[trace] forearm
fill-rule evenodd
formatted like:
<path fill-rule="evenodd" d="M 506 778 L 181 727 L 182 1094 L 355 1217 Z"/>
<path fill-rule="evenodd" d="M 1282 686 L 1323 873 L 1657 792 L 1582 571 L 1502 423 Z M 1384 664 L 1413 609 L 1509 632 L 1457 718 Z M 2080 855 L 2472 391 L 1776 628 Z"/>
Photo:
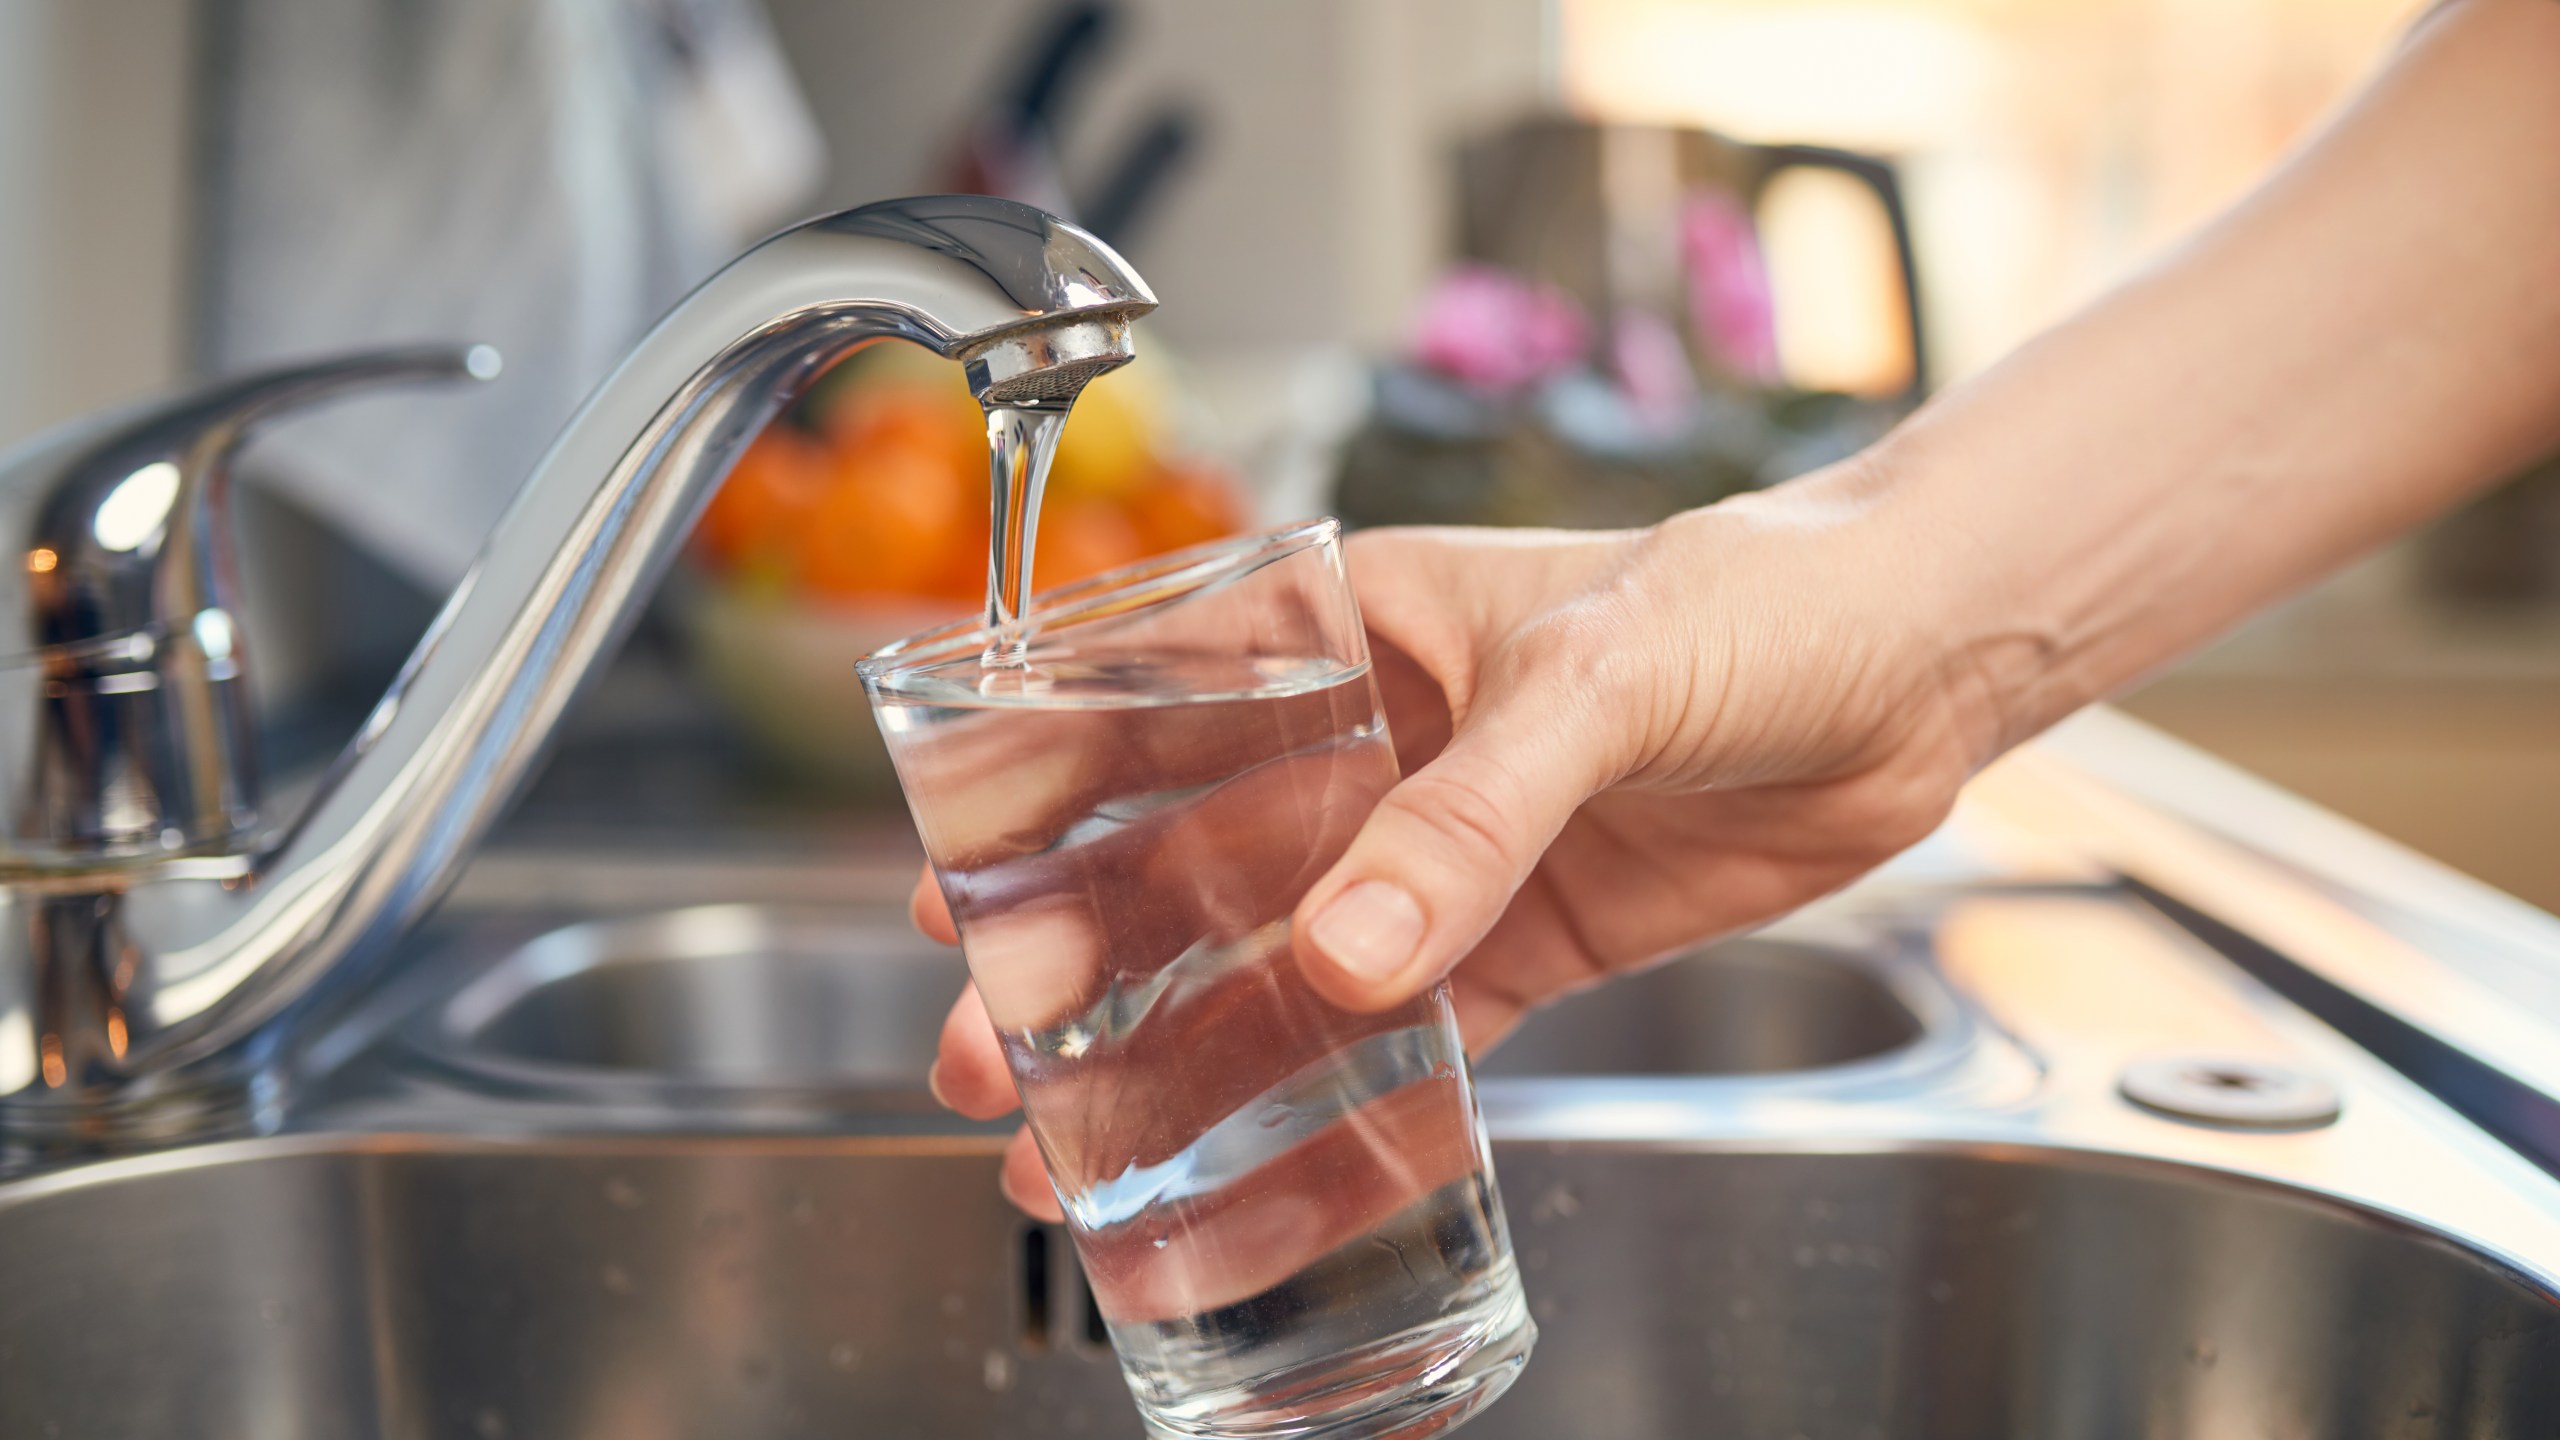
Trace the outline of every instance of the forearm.
<path fill-rule="evenodd" d="M 2150 271 L 1986 373 L 1939 398 L 1856 467 L 1820 485 L 1852 500 L 1896 552 L 1884 573 L 1925 601 L 1956 667 L 1983 691 L 1987 749 L 2013 744 L 2506 473 L 2560 439 L 2560 0 L 2468 0 L 2429 17 L 2366 96 L 2260 191 Z"/>

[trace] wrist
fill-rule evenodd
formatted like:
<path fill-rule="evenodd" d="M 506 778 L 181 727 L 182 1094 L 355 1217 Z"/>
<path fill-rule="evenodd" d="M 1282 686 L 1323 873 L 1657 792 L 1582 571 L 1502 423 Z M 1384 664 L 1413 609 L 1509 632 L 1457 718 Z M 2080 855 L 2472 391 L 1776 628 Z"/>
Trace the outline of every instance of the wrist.
<path fill-rule="evenodd" d="M 1667 699 L 1631 774 L 1660 782 L 1727 784 L 1846 775 L 1897 758 L 1929 755 L 1931 771 L 1961 778 L 2022 737 L 2016 715 L 2033 660 L 1979 623 L 1999 605 L 1952 592 L 1979 581 L 1979 568 L 1949 564 L 1949 543 L 1925 514 L 1917 475 L 1872 452 L 1776 487 L 1673 517 L 1637 538 L 1631 567 L 1645 612 L 1677 620 L 1659 631 L 1681 641 L 1660 647 L 1648 666 Z"/>
<path fill-rule="evenodd" d="M 1795 502 L 1818 507 L 1830 518 L 1831 562 L 1824 567 L 1852 598 L 1857 623 L 1874 628 L 1891 654 L 1879 657 L 1915 705 L 1939 707 L 1970 766 L 1977 768 L 2042 730 L 2094 697 L 2076 697 L 2064 643 L 2024 585 L 2030 569 L 2001 552 L 2000 528 L 1968 512 L 1969 495 L 1961 474 L 1943 473 L 1923 447 L 1899 444 L 1899 432 L 1853 458 L 1770 492 L 1779 495 L 1803 487 Z"/>

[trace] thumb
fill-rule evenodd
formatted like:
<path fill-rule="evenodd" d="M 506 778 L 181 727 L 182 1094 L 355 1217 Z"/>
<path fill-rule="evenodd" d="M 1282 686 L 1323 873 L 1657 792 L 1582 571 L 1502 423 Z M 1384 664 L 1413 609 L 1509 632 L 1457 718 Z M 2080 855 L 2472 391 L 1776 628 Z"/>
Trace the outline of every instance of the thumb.
<path fill-rule="evenodd" d="M 1293 916 L 1294 949 L 1302 971 L 1319 994 L 1338 1005 L 1364 1012 L 1386 1009 L 1428 988 L 1481 941 L 1572 813 L 1600 787 L 1587 732 L 1579 735 L 1568 705 L 1521 699 L 1517 688 L 1510 698 L 1477 711 L 1435 759 L 1386 794 L 1340 859 L 1301 900 Z"/>

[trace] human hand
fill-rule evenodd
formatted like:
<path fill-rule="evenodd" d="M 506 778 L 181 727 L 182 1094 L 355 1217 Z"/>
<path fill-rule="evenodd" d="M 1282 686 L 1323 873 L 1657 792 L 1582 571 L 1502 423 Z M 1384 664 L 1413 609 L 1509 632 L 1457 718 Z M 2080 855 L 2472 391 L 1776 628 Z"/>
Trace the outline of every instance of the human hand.
<path fill-rule="evenodd" d="M 1405 776 L 1294 912 L 1296 957 L 1313 985 L 1337 1004 L 1363 1011 L 1397 1003 L 1446 974 L 1470 1049 L 1492 1045 L 1535 1006 L 1712 938 L 1763 923 L 1834 890 L 1926 835 L 1946 816 L 1963 781 L 2000 747 L 1994 697 L 1912 593 L 1920 567 L 1811 485 L 1690 512 L 1649 531 L 1592 535 L 1390 530 L 1354 537 L 1350 553 Z M 1826 487 L 1854 495 L 1854 476 Z"/>
<path fill-rule="evenodd" d="M 1991 699 L 1912 594 L 1907 559 L 1862 520 L 1862 479 L 1853 471 L 1685 514 L 1648 531 L 1592 533 L 1388 529 L 1351 537 L 1348 553 L 1405 779 L 1375 808 L 1341 860 L 1311 888 L 1294 913 L 1294 954 L 1310 985 L 1338 1006 L 1370 1012 L 1400 1004 L 1446 976 L 1469 1048 L 1492 1045 L 1533 1006 L 1697 943 L 1777 916 L 1839 886 L 1928 833 L 2000 739 Z M 974 988 L 950 1012 L 933 1078 L 944 1103 L 980 1119 L 1010 1112 L 1016 1094 Z M 1037 1152 L 1019 1135 L 1003 1169 L 1007 1192 L 1034 1214 L 1057 1214 Z M 919 928 L 949 943 L 957 936 L 929 873 L 914 895 Z"/>
<path fill-rule="evenodd" d="M 1968 774 L 1995 754 L 2560 444 L 2560 289 L 2543 282 L 2559 212 L 2560 128 L 2560 7 L 2528 0 L 2435 5 L 2364 96 L 2244 202 L 2084 311 L 1932 401 L 1858 461 L 1632 534 L 1570 536 L 1388 530 L 1353 538 L 1352 562 L 1407 775 L 1294 913 L 1293 950 L 1309 984 L 1345 1008 L 1386 1006 L 1448 972 L 1470 1043 L 1489 1044 L 1533 1004 L 1816 898 L 1928 832 Z M 946 1032 L 937 1084 L 961 1110 L 1000 1115 L 1012 1096 L 985 1021 L 966 998 Z M 1048 1209 L 1036 1153 L 1019 1145 L 1007 1170 L 1016 1196 Z M 951 928 L 927 886 L 920 918 L 947 938 Z"/>

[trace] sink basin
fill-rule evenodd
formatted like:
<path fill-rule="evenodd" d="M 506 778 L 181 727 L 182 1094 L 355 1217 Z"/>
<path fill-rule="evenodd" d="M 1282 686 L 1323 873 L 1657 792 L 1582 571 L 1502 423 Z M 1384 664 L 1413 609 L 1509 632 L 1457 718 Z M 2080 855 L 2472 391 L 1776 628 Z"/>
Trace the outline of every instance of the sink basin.
<path fill-rule="evenodd" d="M 1489 1076 L 1773 1074 L 1843 1065 L 1887 1055 L 1920 1039 L 1924 1025 L 1873 958 L 1845 946 L 1760 938 L 1731 940 L 1566 999 L 1534 1014 L 1475 1067 Z"/>
<path fill-rule="evenodd" d="M 538 936 L 479 973 L 427 1014 L 419 1043 L 441 1060 L 482 1078 L 575 1089 L 628 1083 L 652 1088 L 922 1090 L 945 1013 L 967 977 L 957 951 L 931 943 L 893 912 L 810 907 L 714 905 L 572 924 Z"/>
<path fill-rule="evenodd" d="M 956 953 L 915 936 L 900 913 L 839 907 L 713 905 L 569 924 L 518 945 L 429 1009 L 412 1040 L 446 1064 L 484 1079 L 542 1088 L 919 1090 L 945 1014 L 966 973 Z M 1889 957 L 1852 943 L 1752 937 L 1725 943 L 1569 1000 L 1530 1019 L 1478 1068 L 1495 1076 L 1772 1074 L 1838 1066 L 1890 1054 L 1919 1040 L 1926 1027 L 1897 985 Z"/>
<path fill-rule="evenodd" d="M 98 1166 L 0 1188 L 0 1435 L 15 1437 L 198 1434 L 647 1440 L 651 1437 L 1135 1435 L 1135 1417 L 1106 1351 L 1088 1338 L 1071 1261 L 1054 1233 L 1026 1223 L 996 1198 L 994 1140 L 666 1138 L 509 1143 L 336 1136 L 253 1141 Z M 1822 1437 L 2544 1435 L 2560 1432 L 2560 1299 L 2447 1238 L 2303 1193 L 2168 1164 L 2011 1146 L 1812 1153 L 1750 1148 L 1503 1144 L 1496 1154 L 1543 1343 L 1517 1388 L 1469 1428 L 1468 1437 Z"/>

